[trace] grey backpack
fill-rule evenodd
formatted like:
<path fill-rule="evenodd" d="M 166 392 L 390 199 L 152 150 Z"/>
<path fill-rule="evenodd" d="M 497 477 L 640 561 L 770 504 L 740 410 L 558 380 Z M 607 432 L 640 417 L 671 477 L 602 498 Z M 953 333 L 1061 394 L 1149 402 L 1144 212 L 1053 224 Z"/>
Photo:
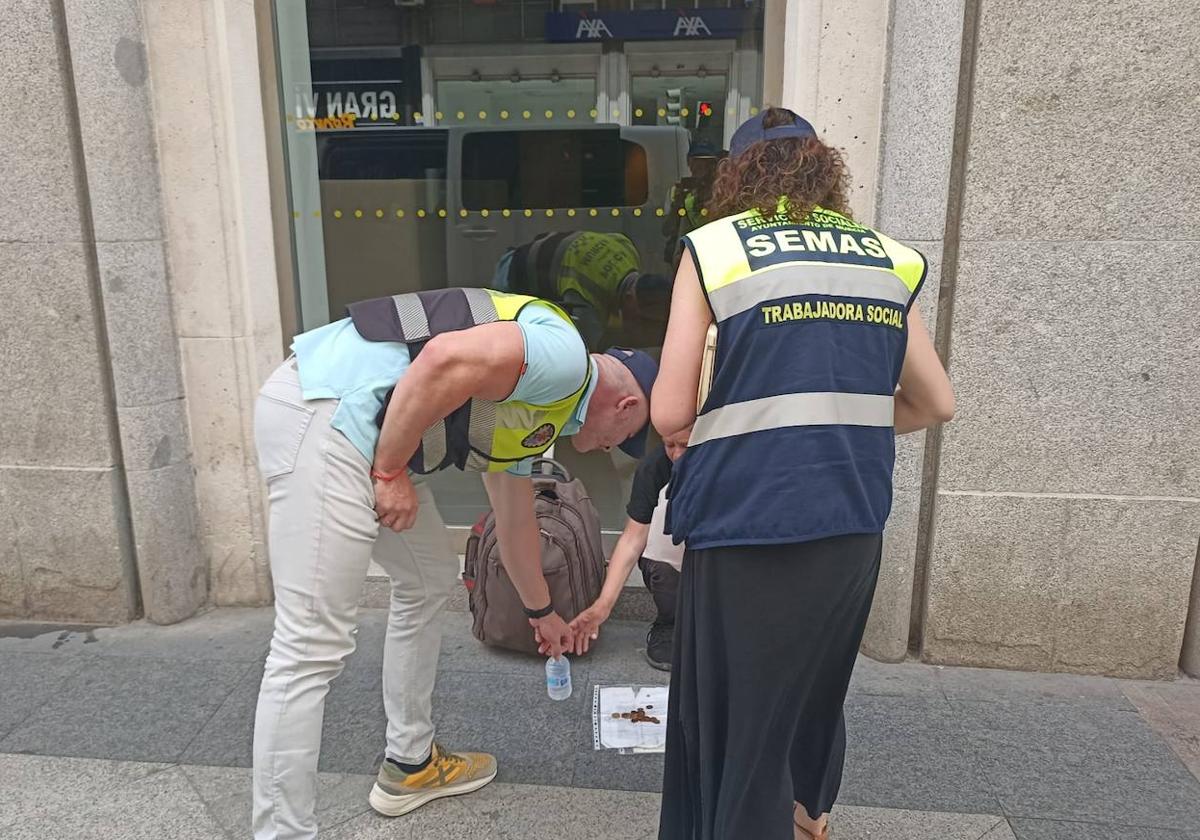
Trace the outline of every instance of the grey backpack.
<path fill-rule="evenodd" d="M 573 478 L 561 464 L 548 459 L 539 459 L 534 465 L 535 512 L 540 529 L 542 570 L 550 590 L 552 605 L 567 623 L 592 604 L 601 592 L 605 570 L 599 516 L 582 482 Z M 474 527 L 467 543 L 463 576 L 473 620 L 473 635 L 485 644 L 531 654 L 537 654 L 537 645 L 521 601 L 501 561 L 493 512 L 489 512 Z"/>

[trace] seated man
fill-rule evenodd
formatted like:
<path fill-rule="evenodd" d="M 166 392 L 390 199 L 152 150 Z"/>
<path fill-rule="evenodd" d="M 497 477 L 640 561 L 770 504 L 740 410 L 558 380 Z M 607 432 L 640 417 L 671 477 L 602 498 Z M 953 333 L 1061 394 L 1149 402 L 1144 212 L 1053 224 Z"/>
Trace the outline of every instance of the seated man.
<path fill-rule="evenodd" d="M 566 434 L 582 452 L 644 440 L 650 392 L 657 366 L 647 355 L 629 350 L 590 356 L 567 314 L 546 301 L 480 289 L 444 289 L 369 300 L 349 306 L 349 317 L 295 337 L 292 357 L 277 369 L 260 391 L 254 420 L 259 466 L 268 487 L 270 563 L 275 593 L 275 627 L 258 699 L 253 758 L 253 831 L 257 840 L 316 837 L 315 796 L 325 697 L 354 647 L 359 597 L 372 556 L 391 577 L 392 594 L 382 665 L 387 749 L 368 802 L 382 815 L 399 816 L 434 799 L 478 790 L 496 777 L 496 759 L 484 753 L 449 753 L 435 743 L 431 704 L 440 644 L 438 614 L 459 577 L 459 562 L 429 489 L 419 477 L 449 467 L 480 472 L 494 511 L 507 572 L 522 600 L 534 635 L 556 655 L 573 647 L 573 633 L 553 609 L 542 570 L 530 462 Z"/>
<path fill-rule="evenodd" d="M 644 582 L 655 604 L 657 615 L 647 634 L 646 659 L 653 668 L 666 671 L 671 669 L 676 599 L 684 550 L 684 545 L 674 545 L 665 529 L 666 493 L 674 462 L 684 453 L 690 429 L 664 441 L 664 445 L 643 458 L 636 472 L 627 509 L 629 519 L 610 559 L 602 592 L 595 603 L 573 620 L 570 627 L 575 632 L 575 653 L 584 653 L 598 636 L 600 626 L 610 615 L 636 562 L 641 569 Z"/>
<path fill-rule="evenodd" d="M 669 312 L 671 280 L 663 275 L 642 273 L 639 254 L 633 242 L 623 234 L 588 231 L 543 233 L 532 241 L 511 249 L 498 262 L 493 283 L 499 290 L 532 295 L 556 302 L 570 313 L 590 350 L 600 346 L 606 334 L 638 321 L 655 323 L 660 333 Z"/>

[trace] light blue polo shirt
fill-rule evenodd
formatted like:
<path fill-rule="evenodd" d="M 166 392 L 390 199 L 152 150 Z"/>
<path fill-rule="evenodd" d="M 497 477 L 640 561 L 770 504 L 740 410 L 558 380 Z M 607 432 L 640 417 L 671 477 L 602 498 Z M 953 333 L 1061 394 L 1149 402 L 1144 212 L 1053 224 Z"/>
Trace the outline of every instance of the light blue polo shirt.
<path fill-rule="evenodd" d="M 362 338 L 348 317 L 296 336 L 292 344 L 304 399 L 338 399 L 340 403 L 331 420 L 332 426 L 342 432 L 371 463 L 380 434 L 375 419 L 387 394 L 411 364 L 407 345 L 397 342 L 373 342 Z M 593 368 L 590 384 L 561 436 L 574 435 L 582 425 L 598 377 L 578 331 L 547 307 L 536 303 L 526 306 L 515 320 L 523 334 L 526 366 L 510 399 L 542 406 L 564 398 L 577 390 L 591 364 Z M 531 459 L 509 467 L 510 474 L 530 476 Z"/>

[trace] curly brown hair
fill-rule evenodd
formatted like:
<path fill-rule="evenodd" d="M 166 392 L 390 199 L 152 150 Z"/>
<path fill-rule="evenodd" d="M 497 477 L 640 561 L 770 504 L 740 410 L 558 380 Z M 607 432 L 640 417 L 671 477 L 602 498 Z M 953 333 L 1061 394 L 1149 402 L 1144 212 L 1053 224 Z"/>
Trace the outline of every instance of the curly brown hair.
<path fill-rule="evenodd" d="M 721 161 L 706 208 L 710 216 L 718 218 L 756 209 L 765 216 L 777 215 L 780 197 L 787 198 L 787 213 L 796 222 L 802 222 L 816 205 L 849 217 L 849 175 L 842 153 L 814 137 L 785 137 L 755 143 L 737 156 Z M 796 115 L 788 109 L 772 107 L 763 115 L 763 128 L 792 124 Z"/>

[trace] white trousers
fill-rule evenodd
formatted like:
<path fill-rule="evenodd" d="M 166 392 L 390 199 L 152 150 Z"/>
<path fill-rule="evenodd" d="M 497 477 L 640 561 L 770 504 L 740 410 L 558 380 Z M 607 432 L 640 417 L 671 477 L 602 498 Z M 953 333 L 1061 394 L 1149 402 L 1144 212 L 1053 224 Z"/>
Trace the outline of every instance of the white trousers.
<path fill-rule="evenodd" d="M 368 461 L 330 422 L 337 400 L 303 400 L 294 360 L 287 361 L 265 383 L 256 404 L 254 427 L 259 466 L 268 486 L 270 563 L 274 585 L 276 620 L 258 700 L 254 734 L 253 829 L 256 840 L 287 840 L 316 837 L 316 783 L 325 699 L 332 680 L 341 672 L 345 658 L 354 650 L 359 599 L 372 555 L 391 577 L 391 601 L 383 664 L 383 694 L 388 721 L 386 756 L 405 763 L 419 763 L 428 756 L 433 738 L 431 703 L 441 639 L 436 619 L 458 578 L 458 560 L 427 485 L 417 484 L 420 508 L 415 527 L 401 534 L 378 527 Z"/>

